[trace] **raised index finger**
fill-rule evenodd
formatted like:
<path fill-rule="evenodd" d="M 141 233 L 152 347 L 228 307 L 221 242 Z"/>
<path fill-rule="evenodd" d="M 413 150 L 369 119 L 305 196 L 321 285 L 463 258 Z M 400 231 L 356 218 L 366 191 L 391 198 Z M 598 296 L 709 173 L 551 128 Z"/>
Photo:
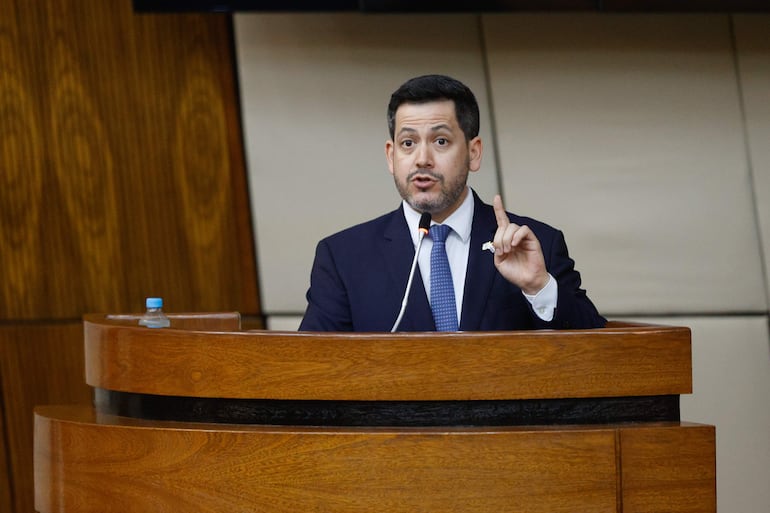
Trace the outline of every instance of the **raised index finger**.
<path fill-rule="evenodd" d="M 493 202 L 493 206 L 498 226 L 498 228 L 503 228 L 507 227 L 511 223 L 507 215 L 503 206 L 502 200 L 500 194 L 494 196 Z"/>

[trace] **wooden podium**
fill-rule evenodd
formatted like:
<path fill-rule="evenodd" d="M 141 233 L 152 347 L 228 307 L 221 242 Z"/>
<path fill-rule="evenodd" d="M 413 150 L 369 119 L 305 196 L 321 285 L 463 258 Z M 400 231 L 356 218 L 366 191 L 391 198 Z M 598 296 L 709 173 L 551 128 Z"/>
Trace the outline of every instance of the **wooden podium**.
<path fill-rule="evenodd" d="M 679 395 L 691 392 L 690 332 L 688 328 L 615 323 L 598 330 L 508 332 L 365 334 L 240 331 L 237 314 L 172 316 L 172 328 L 153 330 L 136 326 L 136 317 L 92 315 L 85 318 L 86 382 L 95 388 L 95 407 L 39 406 L 35 413 L 35 507 L 40 513 L 257 512 L 624 512 L 715 512 L 715 427 L 679 421 Z"/>

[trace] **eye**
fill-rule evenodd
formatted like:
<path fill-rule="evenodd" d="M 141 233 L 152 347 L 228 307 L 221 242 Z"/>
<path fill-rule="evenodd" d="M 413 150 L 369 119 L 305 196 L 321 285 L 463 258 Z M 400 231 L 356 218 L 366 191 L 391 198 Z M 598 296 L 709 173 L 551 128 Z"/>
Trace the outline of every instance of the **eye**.
<path fill-rule="evenodd" d="M 441 137 L 436 139 L 436 143 L 440 146 L 445 146 L 449 144 L 449 140 L 447 138 Z"/>
<path fill-rule="evenodd" d="M 402 140 L 401 143 L 400 143 L 403 148 L 411 148 L 414 144 L 414 142 L 410 139 L 404 139 L 406 140 Z"/>

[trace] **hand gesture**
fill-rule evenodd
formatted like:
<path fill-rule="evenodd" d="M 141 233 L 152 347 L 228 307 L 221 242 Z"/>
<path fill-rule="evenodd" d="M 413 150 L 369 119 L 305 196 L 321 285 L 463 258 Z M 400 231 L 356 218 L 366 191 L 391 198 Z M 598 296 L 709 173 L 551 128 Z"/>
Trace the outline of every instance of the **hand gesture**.
<path fill-rule="evenodd" d="M 494 248 L 494 263 L 498 271 L 506 279 L 520 288 L 524 293 L 532 295 L 536 294 L 548 283 L 549 277 L 545 264 L 541 246 L 537 238 L 528 226 L 524 225 L 520 226 L 510 222 L 502 203 L 501 195 L 496 195 L 493 201 L 494 210 L 498 226 L 493 242 Z"/>

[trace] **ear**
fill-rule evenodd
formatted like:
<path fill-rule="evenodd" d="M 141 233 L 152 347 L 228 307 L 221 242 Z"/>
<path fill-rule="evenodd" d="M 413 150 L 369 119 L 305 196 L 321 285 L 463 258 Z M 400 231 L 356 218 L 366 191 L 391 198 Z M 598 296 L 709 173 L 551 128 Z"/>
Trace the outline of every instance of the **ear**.
<path fill-rule="evenodd" d="M 393 158 L 394 160 L 394 143 L 392 139 L 387 139 L 385 145 L 385 152 L 389 170 L 390 174 L 393 175 L 394 173 Z"/>
<path fill-rule="evenodd" d="M 481 165 L 483 149 L 483 144 L 481 139 L 478 135 L 470 141 L 468 146 L 469 152 L 469 169 L 471 172 L 475 172 L 479 170 Z"/>

